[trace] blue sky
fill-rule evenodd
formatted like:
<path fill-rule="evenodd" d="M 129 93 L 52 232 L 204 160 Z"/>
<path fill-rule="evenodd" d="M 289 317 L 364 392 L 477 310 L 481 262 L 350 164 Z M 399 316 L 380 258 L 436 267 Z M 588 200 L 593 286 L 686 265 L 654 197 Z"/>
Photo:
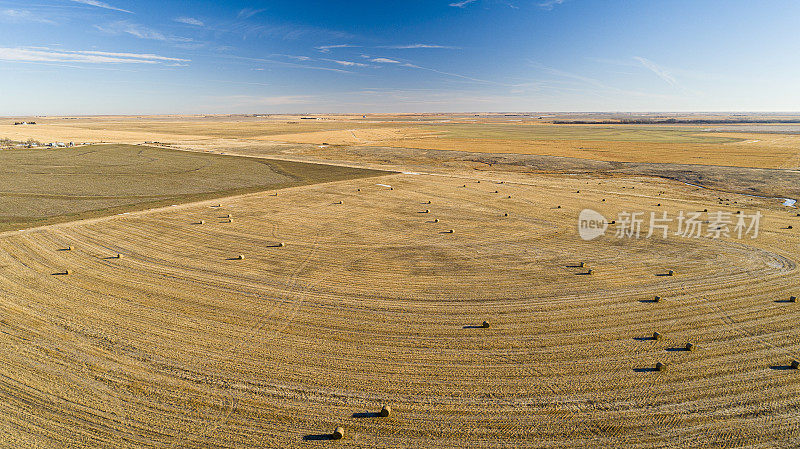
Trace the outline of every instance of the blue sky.
<path fill-rule="evenodd" d="M 306 1 L 0 0 L 0 115 L 309 112 L 542 111 L 797 111 L 800 107 L 800 3 L 796 0 L 755 1 L 733 0 L 506 0 Z"/>

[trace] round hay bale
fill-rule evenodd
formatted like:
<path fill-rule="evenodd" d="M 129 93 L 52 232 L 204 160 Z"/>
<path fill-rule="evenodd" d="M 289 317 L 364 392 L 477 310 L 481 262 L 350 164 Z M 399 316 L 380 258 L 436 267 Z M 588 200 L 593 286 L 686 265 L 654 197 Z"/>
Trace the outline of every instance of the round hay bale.
<path fill-rule="evenodd" d="M 445 232 L 452 234 L 455 232 L 453 231 L 455 230 L 451 229 Z"/>
<path fill-rule="evenodd" d="M 661 372 L 666 370 L 667 366 L 666 364 L 659 362 L 655 364 L 655 370 Z"/>
<path fill-rule="evenodd" d="M 122 254 L 118 253 L 116 256 L 117 259 L 121 259 L 122 258 Z"/>
<path fill-rule="evenodd" d="M 513 197 L 510 195 L 508 195 L 507 198 L 510 199 Z"/>
<path fill-rule="evenodd" d="M 792 361 L 790 365 L 792 369 L 800 369 L 800 361 L 796 360 L 792 360 Z"/>
<path fill-rule="evenodd" d="M 499 193 L 496 189 L 494 192 L 495 193 Z"/>
<path fill-rule="evenodd" d="M 563 206 L 559 205 L 557 207 L 558 209 L 562 209 L 560 208 Z"/>
<path fill-rule="evenodd" d="M 391 414 L 392 410 L 390 406 L 386 405 L 384 405 L 381 410 L 380 412 L 380 416 L 383 417 L 389 417 Z"/>
<path fill-rule="evenodd" d="M 657 207 L 660 207 L 661 205 L 661 203 L 659 203 L 658 202 Z"/>
<path fill-rule="evenodd" d="M 205 224 L 205 221 L 204 220 L 200 220 L 199 219 L 198 224 Z"/>
<path fill-rule="evenodd" d="M 793 227 L 794 226 L 790 225 L 786 228 L 789 229 L 793 229 Z"/>
<path fill-rule="evenodd" d="M 424 204 L 431 204 L 431 201 L 429 200 Z"/>
<path fill-rule="evenodd" d="M 66 250 L 69 251 L 73 250 L 73 247 L 72 246 L 68 246 L 67 245 Z"/>
<path fill-rule="evenodd" d="M 64 271 L 64 275 L 68 275 L 70 274 L 70 270 L 69 269 L 65 269 Z"/>
<path fill-rule="evenodd" d="M 483 328 L 488 328 L 490 327 L 490 323 L 487 321 L 483 321 L 482 325 L 480 326 Z"/>
<path fill-rule="evenodd" d="M 508 213 L 504 213 L 504 217 L 508 217 Z"/>
<path fill-rule="evenodd" d="M 423 213 L 429 213 L 429 211 L 427 208 L 426 211 L 425 209 Z"/>
<path fill-rule="evenodd" d="M 238 255 L 236 259 L 239 260 L 244 260 L 245 258 L 245 256 L 241 254 L 239 255 Z"/>
<path fill-rule="evenodd" d="M 438 223 L 439 221 L 439 219 L 434 219 L 433 221 L 434 223 Z"/>
<path fill-rule="evenodd" d="M 337 204 L 343 204 L 343 201 L 340 200 L 335 203 Z"/>
<path fill-rule="evenodd" d="M 356 190 L 359 192 L 362 190 L 360 188 Z"/>
<path fill-rule="evenodd" d="M 223 218 L 231 218 L 231 215 L 230 214 L 226 214 Z"/>
<path fill-rule="evenodd" d="M 693 351 L 697 349 L 696 345 L 690 342 L 686 344 L 685 349 L 688 351 Z"/>
<path fill-rule="evenodd" d="M 338 440 L 343 438 L 345 433 L 343 427 L 339 426 L 333 431 L 332 435 L 331 435 L 334 440 Z"/>
<path fill-rule="evenodd" d="M 790 296 L 789 298 L 789 302 L 795 303 L 797 300 L 796 296 Z"/>
<path fill-rule="evenodd" d="M 662 297 L 657 295 L 654 298 L 654 302 L 660 302 L 662 301 Z"/>
<path fill-rule="evenodd" d="M 588 275 L 592 275 L 593 273 L 593 269 L 588 269 L 586 274 Z"/>
<path fill-rule="evenodd" d="M 616 224 L 616 222 L 617 221 L 613 220 L 609 223 L 612 224 Z"/>
<path fill-rule="evenodd" d="M 663 338 L 662 334 L 658 332 L 654 332 L 653 335 L 653 340 L 661 340 Z"/>
<path fill-rule="evenodd" d="M 607 200 L 604 198 L 600 201 L 604 202 Z"/>
<path fill-rule="evenodd" d="M 708 209 L 706 208 L 702 211 L 704 212 L 708 212 Z"/>
<path fill-rule="evenodd" d="M 669 270 L 668 272 L 668 276 L 674 276 L 675 273 L 674 270 Z"/>
<path fill-rule="evenodd" d="M 584 266 L 585 268 L 585 262 L 580 262 L 579 265 L 579 267 L 583 268 Z"/>

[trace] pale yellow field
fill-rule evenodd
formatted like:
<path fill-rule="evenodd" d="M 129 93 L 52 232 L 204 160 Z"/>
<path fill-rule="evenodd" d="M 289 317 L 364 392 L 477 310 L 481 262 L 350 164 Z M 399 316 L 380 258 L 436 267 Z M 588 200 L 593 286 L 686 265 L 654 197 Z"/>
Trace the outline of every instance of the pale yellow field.
<path fill-rule="evenodd" d="M 619 241 L 614 236 L 587 243 L 576 237 L 575 218 L 583 206 L 595 206 L 612 218 L 618 211 L 716 208 L 715 197 L 695 189 L 637 179 L 607 181 L 534 177 L 507 178 L 505 184 L 437 176 L 397 175 L 305 187 L 228 199 L 215 209 L 212 202 L 5 234 L 0 239 L 0 288 L 4 292 L 0 375 L 2 440 L 27 447 L 163 446 L 194 447 L 248 447 L 317 445 L 325 441 L 305 441 L 343 424 L 349 435 L 336 445 L 377 447 L 488 446 L 699 446 L 791 442 L 798 436 L 800 390 L 795 371 L 778 369 L 800 354 L 800 340 L 794 331 L 800 312 L 794 304 L 775 302 L 799 291 L 796 259 L 800 235 L 783 227 L 798 220 L 777 209 L 768 210 L 759 239 L 739 241 L 684 240 Z M 396 414 L 386 419 L 352 415 L 375 411 L 390 403 Z M 660 361 L 671 364 L 667 372 L 636 372 Z M 768 205 L 737 196 L 739 207 L 747 210 Z M 589 277 L 571 265 L 581 260 L 596 271 Z M 666 335 L 663 341 L 636 341 L 656 331 Z M 688 342 L 699 344 L 697 352 L 672 351 Z M 665 303 L 644 303 L 654 295 L 665 296 Z M 656 276 L 669 268 L 678 271 L 675 277 Z M 464 327 L 490 321 L 490 329 Z M 218 217 L 233 215 L 232 224 Z"/>
<path fill-rule="evenodd" d="M 600 161 L 645 162 L 792 169 L 800 169 L 800 134 L 708 133 L 698 126 L 670 127 L 627 125 L 604 126 L 534 125 L 498 120 L 466 121 L 465 117 L 455 117 L 451 123 L 422 116 L 400 116 L 320 116 L 321 120 L 303 120 L 296 116 L 248 117 L 107 117 L 74 119 L 52 118 L 37 119 L 37 126 L 12 126 L 13 121 L 0 122 L 0 136 L 23 141 L 31 137 L 46 142 L 50 141 L 138 143 L 152 141 L 196 146 L 223 147 L 242 143 L 277 142 L 406 148 L 464 151 L 468 152 L 524 154 L 581 158 Z M 578 130 L 564 134 L 536 131 L 526 138 L 526 130 L 542 128 L 556 131 L 567 129 Z M 483 136 L 479 138 L 462 137 L 464 129 Z M 506 138 L 497 126 L 518 135 L 512 139 Z M 649 132 L 652 136 L 636 137 L 641 130 Z M 673 128 L 683 130 L 670 137 Z M 716 142 L 712 139 L 727 139 L 731 141 Z M 581 137 L 581 130 L 586 130 L 586 137 Z M 686 136 L 697 136 L 693 141 Z"/>
<path fill-rule="evenodd" d="M 389 167 L 404 173 L 288 188 L 0 234 L 0 446 L 33 448 L 156 447 L 238 448 L 256 447 L 791 447 L 800 436 L 800 372 L 787 366 L 800 357 L 800 304 L 785 301 L 799 293 L 800 216 L 776 200 L 712 191 L 662 179 L 640 176 L 541 175 L 455 164 L 439 166 L 426 159 L 400 164 L 383 152 L 366 158 L 341 150 L 341 164 Z M 685 238 L 617 239 L 612 233 L 587 243 L 577 236 L 577 216 L 589 207 L 614 220 L 620 212 L 738 211 L 763 213 L 758 239 Z M 223 149 L 252 155 L 266 150 L 245 139 Z M 314 150 L 280 146 L 286 158 L 314 160 Z M 214 148 L 207 140 L 180 144 L 203 151 Z M 336 426 L 346 428 L 343 440 L 327 441 Z M 374 416 L 384 404 L 393 408 L 390 418 Z M 657 362 L 669 364 L 665 372 L 652 371 Z M 688 341 L 699 346 L 694 352 L 681 350 Z M 662 340 L 647 339 L 655 331 L 664 335 Z"/>

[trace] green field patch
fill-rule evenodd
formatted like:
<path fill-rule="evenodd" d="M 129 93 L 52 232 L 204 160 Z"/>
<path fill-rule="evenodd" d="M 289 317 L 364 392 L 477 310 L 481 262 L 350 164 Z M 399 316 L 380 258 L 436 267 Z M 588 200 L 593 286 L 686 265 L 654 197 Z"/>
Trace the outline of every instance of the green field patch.
<path fill-rule="evenodd" d="M 18 229 L 47 224 L 233 195 L 303 185 L 382 175 L 388 172 L 327 165 L 182 151 L 134 145 L 94 145 L 81 147 L 56 149 L 25 149 L 0 151 L 0 230 Z"/>
<path fill-rule="evenodd" d="M 638 125 L 618 126 L 594 126 L 548 125 L 497 124 L 454 124 L 452 125 L 437 125 L 436 128 L 444 133 L 441 137 L 460 139 L 540 140 L 612 141 L 668 143 L 718 144 L 742 141 L 743 139 L 706 135 L 702 135 L 701 130 L 694 128 L 690 129 L 670 127 L 643 127 Z"/>

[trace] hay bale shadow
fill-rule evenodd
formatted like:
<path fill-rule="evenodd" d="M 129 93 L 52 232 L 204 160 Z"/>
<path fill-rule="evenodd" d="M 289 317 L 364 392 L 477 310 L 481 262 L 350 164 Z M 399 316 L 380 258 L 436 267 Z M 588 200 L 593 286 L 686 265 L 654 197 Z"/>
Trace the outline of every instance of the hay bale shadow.
<path fill-rule="evenodd" d="M 639 302 L 642 303 L 655 303 L 660 302 L 654 299 L 640 299 Z"/>
<path fill-rule="evenodd" d="M 305 435 L 303 438 L 304 441 L 330 441 L 334 440 L 334 438 L 332 434 L 311 434 L 309 435 Z"/>
<path fill-rule="evenodd" d="M 653 336 L 647 336 L 645 337 L 634 337 L 632 338 L 636 341 L 655 341 L 658 339 Z"/>
<path fill-rule="evenodd" d="M 673 352 L 691 352 L 689 351 L 691 350 L 686 347 L 669 347 L 671 348 L 666 348 L 666 351 Z"/>
<path fill-rule="evenodd" d="M 354 418 L 377 418 L 382 416 L 379 412 L 357 412 L 352 414 L 353 419 Z"/>
<path fill-rule="evenodd" d="M 788 299 L 782 299 L 780 300 L 776 300 L 773 302 L 778 303 L 793 303 L 797 301 L 792 301 Z"/>
<path fill-rule="evenodd" d="M 775 366 L 770 366 L 770 369 L 775 370 L 783 371 L 784 370 L 796 370 L 790 365 L 773 365 Z"/>
<path fill-rule="evenodd" d="M 648 373 L 655 372 L 659 371 L 656 368 L 652 367 L 645 367 L 643 368 L 634 368 L 633 371 L 637 373 Z"/>
<path fill-rule="evenodd" d="M 480 329 L 485 328 L 484 326 L 480 325 L 465 325 L 461 328 L 466 329 Z"/>

